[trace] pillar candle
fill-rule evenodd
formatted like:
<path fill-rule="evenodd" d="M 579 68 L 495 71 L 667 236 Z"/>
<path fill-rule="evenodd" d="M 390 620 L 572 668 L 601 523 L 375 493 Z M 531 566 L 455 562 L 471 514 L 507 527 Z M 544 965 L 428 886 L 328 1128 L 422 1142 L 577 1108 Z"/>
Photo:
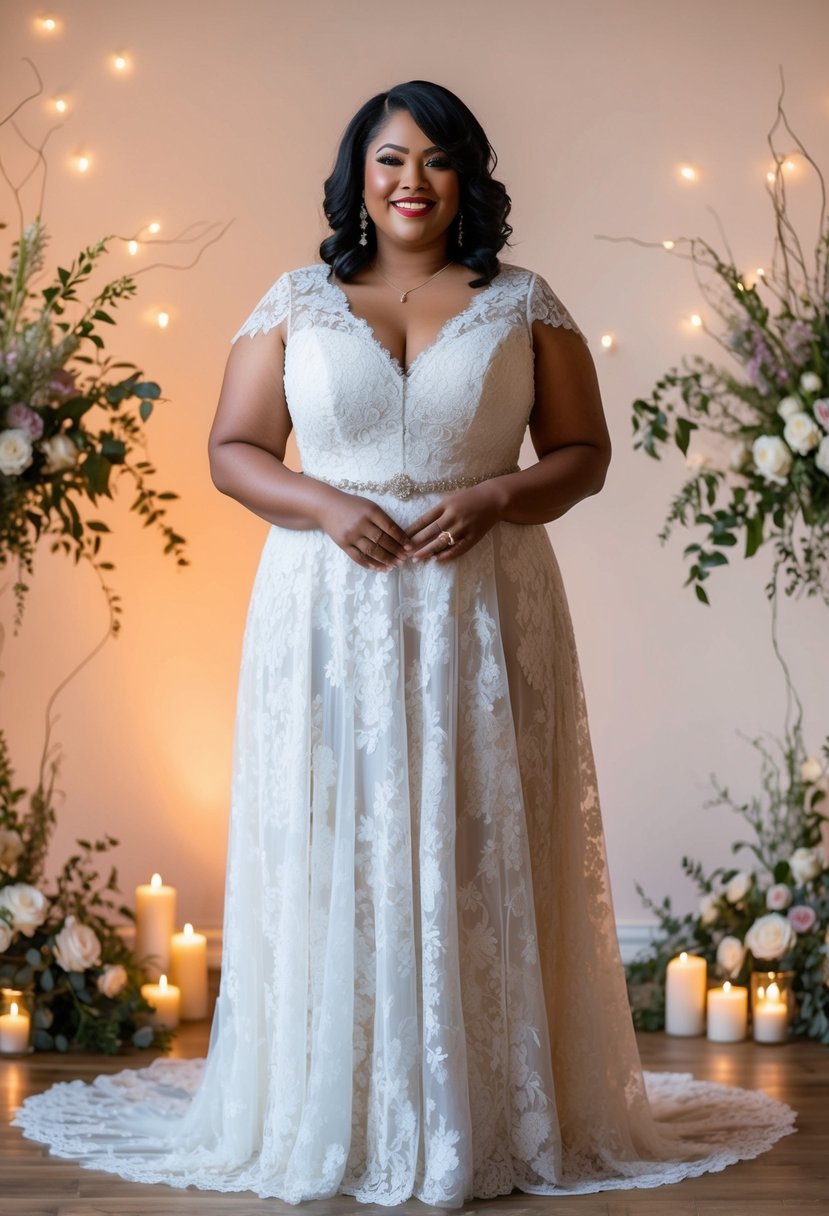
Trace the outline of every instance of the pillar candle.
<path fill-rule="evenodd" d="M 159 873 L 154 873 L 150 883 L 139 885 L 136 889 L 136 919 L 134 952 L 138 961 L 147 955 L 155 956 L 143 964 L 148 975 L 153 979 L 170 970 L 170 941 L 175 925 L 176 887 L 163 884 Z"/>
<path fill-rule="evenodd" d="M 201 1019 L 206 1017 L 208 1001 L 207 940 L 205 935 L 194 932 L 192 923 L 186 923 L 183 932 L 173 934 L 171 941 L 171 972 L 173 981 L 181 989 L 181 1005 L 180 1014 L 183 1019 Z"/>
<path fill-rule="evenodd" d="M 722 987 L 710 989 L 707 994 L 707 1038 L 712 1041 L 725 1042 L 741 1041 L 746 1038 L 748 1011 L 748 987 L 732 985 L 729 981 L 725 981 Z"/>
<path fill-rule="evenodd" d="M 667 969 L 665 1029 L 668 1034 L 691 1036 L 704 1034 L 707 979 L 707 961 L 703 958 L 683 951 L 679 956 L 669 961 Z"/>
<path fill-rule="evenodd" d="M 20 1009 L 17 1002 L 12 1002 L 10 1006 L 10 1012 L 0 1015 L 0 1053 L 19 1053 L 26 1052 L 28 1048 L 30 1028 L 30 1017 L 26 1011 Z"/>
<path fill-rule="evenodd" d="M 787 1000 L 780 998 L 780 989 L 776 983 L 771 983 L 765 991 L 761 986 L 757 992 L 757 996 L 752 1013 L 754 1041 L 766 1043 L 781 1043 L 787 1041 L 789 1013 Z"/>
<path fill-rule="evenodd" d="M 153 1026 L 173 1028 L 178 1025 L 180 1012 L 180 991 L 178 987 L 168 983 L 166 974 L 162 974 L 158 984 L 148 983 L 141 985 L 141 994 L 154 1008 L 154 1012 L 149 1015 L 147 1019 L 148 1024 Z"/>

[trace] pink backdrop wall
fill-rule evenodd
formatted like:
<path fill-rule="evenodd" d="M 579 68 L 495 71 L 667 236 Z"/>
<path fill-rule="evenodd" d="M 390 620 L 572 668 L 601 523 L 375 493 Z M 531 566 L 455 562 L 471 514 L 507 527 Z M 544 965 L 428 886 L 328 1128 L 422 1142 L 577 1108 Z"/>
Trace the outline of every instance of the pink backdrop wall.
<path fill-rule="evenodd" d="M 728 862 L 738 820 L 703 807 L 711 771 L 746 798 L 759 786 L 755 752 L 737 735 L 783 730 L 784 681 L 771 649 L 767 554 L 714 576 L 708 609 L 683 588 L 685 532 L 664 549 L 656 537 L 681 476 L 680 457 L 657 465 L 631 449 L 630 403 L 687 353 L 717 350 L 684 321 L 703 304 L 688 264 L 657 250 L 594 239 L 600 233 L 651 241 L 700 234 L 722 248 L 709 204 L 719 213 L 737 257 L 747 266 L 769 264 L 774 230 L 764 180 L 782 62 L 789 120 L 819 163 L 829 170 L 829 86 L 825 65 L 829 10 L 821 0 L 631 1 L 567 4 L 542 0 L 461 0 L 404 7 L 374 2 L 141 3 L 135 7 L 83 0 L 55 7 L 62 31 L 44 38 L 33 23 L 47 9 L 1 3 L 0 110 L 5 115 L 32 87 L 26 55 L 36 62 L 46 89 L 15 120 L 35 143 L 54 120 L 47 103 L 62 92 L 72 107 L 47 145 L 50 268 L 110 231 L 128 235 L 155 219 L 166 239 L 198 220 L 235 222 L 190 270 L 160 269 L 138 277 L 138 295 L 119 309 L 109 353 L 136 362 L 170 399 L 150 422 L 151 452 L 161 487 L 182 493 L 170 516 L 188 538 L 192 567 L 179 572 L 130 509 L 127 483 L 107 514 L 125 613 L 123 630 L 70 685 L 57 704 L 64 801 L 50 868 L 61 865 L 75 837 L 113 833 L 122 843 L 113 855 L 125 897 L 156 868 L 179 890 L 178 918 L 205 928 L 221 925 L 236 678 L 247 599 L 267 526 L 211 486 L 206 442 L 232 334 L 278 273 L 314 260 L 325 230 L 320 196 L 343 126 L 364 99 L 400 80 L 423 76 L 451 87 L 477 112 L 499 155 L 497 171 L 513 198 L 514 246 L 505 256 L 546 276 L 590 337 L 616 453 L 603 491 L 548 527 L 568 585 L 590 711 L 619 922 L 648 920 L 633 886 L 637 879 L 657 898 L 673 887 L 680 910 L 692 902 L 678 862 L 686 852 L 711 865 Z M 106 626 L 105 605 L 92 573 L 41 551 L 23 629 L 12 637 L 10 575 L 5 572 L 2 709 L 21 784 L 34 782 L 46 700 L 57 683 L 92 648 Z M 781 640 L 803 700 L 813 751 L 829 727 L 825 674 L 827 610 L 806 600 L 782 605 Z M 195 246 L 161 247 L 132 258 L 114 243 L 93 284 L 157 260 L 187 265 Z M 814 227 L 818 193 L 794 174 L 789 185 L 794 207 Z M 0 130 L 0 155 L 15 178 L 30 165 L 7 126 Z M 2 192 L 0 247 L 5 265 L 18 220 L 8 190 Z M 121 77 L 110 67 L 111 54 L 124 50 L 134 65 Z M 700 179 L 689 185 L 676 171 L 686 160 L 700 167 Z M 603 356 L 599 338 L 608 329 L 618 336 L 618 351 Z M 80 176 L 71 161 L 79 152 L 92 155 L 92 169 Z M 25 188 L 26 219 L 36 212 L 37 192 Z M 171 314 L 166 331 L 153 322 L 158 308 Z"/>

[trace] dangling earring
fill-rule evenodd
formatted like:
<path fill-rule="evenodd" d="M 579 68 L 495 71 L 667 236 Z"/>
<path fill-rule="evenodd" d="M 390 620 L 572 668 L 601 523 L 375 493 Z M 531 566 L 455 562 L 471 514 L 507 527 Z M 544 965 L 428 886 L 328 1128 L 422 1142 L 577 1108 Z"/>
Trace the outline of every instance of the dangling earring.
<path fill-rule="evenodd" d="M 360 225 L 362 232 L 359 242 L 362 246 L 366 246 L 368 242 L 367 243 L 366 231 L 368 219 L 368 213 L 366 209 L 364 199 L 361 201 L 360 218 Z"/>
<path fill-rule="evenodd" d="M 463 226 L 463 219 L 462 214 L 460 214 L 457 237 L 457 242 L 458 246 L 462 246 L 463 242 L 462 238 Z"/>

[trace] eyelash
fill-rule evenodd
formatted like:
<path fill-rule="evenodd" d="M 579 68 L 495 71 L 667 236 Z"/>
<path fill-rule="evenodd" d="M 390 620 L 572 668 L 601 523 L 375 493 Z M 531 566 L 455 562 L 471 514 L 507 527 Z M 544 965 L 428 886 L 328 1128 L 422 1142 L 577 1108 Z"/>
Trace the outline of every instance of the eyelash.
<path fill-rule="evenodd" d="M 432 158 L 427 164 L 434 164 L 440 168 L 451 168 L 449 160 L 443 159 Z M 400 164 L 399 158 L 391 154 L 385 154 L 377 159 L 377 163 L 386 163 L 392 161 Z"/>

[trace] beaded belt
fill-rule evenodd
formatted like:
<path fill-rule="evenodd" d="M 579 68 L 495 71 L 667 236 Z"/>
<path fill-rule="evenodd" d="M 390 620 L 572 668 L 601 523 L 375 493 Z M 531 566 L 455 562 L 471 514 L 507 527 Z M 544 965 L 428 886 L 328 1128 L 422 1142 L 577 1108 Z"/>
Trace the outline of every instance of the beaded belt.
<path fill-rule="evenodd" d="M 403 500 L 407 500 L 417 494 L 441 492 L 470 487 L 492 478 L 520 471 L 518 464 L 495 472 L 416 482 L 406 473 L 397 473 L 387 480 L 381 481 L 355 481 L 347 479 L 331 480 L 312 474 L 317 479 L 339 488 L 351 491 L 361 491 L 388 492 Z"/>

